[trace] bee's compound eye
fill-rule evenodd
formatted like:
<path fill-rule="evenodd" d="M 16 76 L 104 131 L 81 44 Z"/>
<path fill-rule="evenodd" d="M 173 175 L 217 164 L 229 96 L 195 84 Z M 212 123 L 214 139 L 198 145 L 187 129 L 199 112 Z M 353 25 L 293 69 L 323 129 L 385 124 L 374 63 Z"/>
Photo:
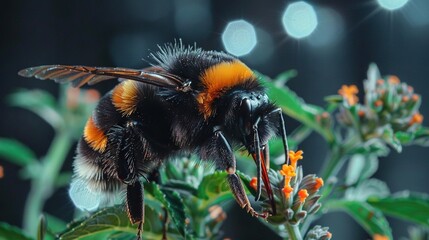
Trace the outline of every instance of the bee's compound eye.
<path fill-rule="evenodd" d="M 71 199 L 75 206 L 81 210 L 90 211 L 92 211 L 97 210 L 100 204 L 100 198 L 99 194 L 97 194 L 91 191 L 88 187 L 87 182 L 86 182 L 79 178 L 73 178 L 71 185 L 70 183 L 69 195 Z"/>

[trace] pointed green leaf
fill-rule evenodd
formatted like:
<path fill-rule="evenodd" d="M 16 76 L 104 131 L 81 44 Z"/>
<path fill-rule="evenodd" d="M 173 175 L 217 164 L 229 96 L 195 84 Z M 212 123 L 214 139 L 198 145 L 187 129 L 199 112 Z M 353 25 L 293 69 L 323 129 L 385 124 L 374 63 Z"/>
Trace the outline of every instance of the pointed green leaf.
<path fill-rule="evenodd" d="M 30 90 L 22 89 L 8 96 L 8 100 L 11 105 L 14 106 L 23 108 L 33 112 L 43 119 L 48 123 L 54 128 L 58 128 L 63 123 L 63 119 L 61 115 L 56 108 L 56 101 L 54 97 L 46 91 L 38 90 Z"/>
<path fill-rule="evenodd" d="M 374 179 L 368 179 L 362 182 L 355 187 L 354 188 L 350 188 L 346 191 L 345 196 L 346 199 L 350 200 L 365 201 L 370 197 L 385 197 L 389 195 L 390 191 L 386 183 L 380 180 L 376 179 L 372 178 Z"/>
<path fill-rule="evenodd" d="M 321 114 L 325 112 L 323 108 L 313 105 L 305 103 L 304 100 L 297 96 L 295 92 L 286 87 L 279 87 L 274 83 L 266 76 L 259 74 L 259 76 L 262 81 L 263 85 L 268 88 L 268 95 L 272 101 L 275 101 L 282 109 L 286 114 L 299 121 L 318 132 L 320 134 L 329 142 L 334 142 L 334 137 L 333 133 L 330 128 L 323 127 L 318 119 Z"/>
<path fill-rule="evenodd" d="M 283 72 L 276 76 L 273 81 L 275 82 L 277 86 L 282 86 L 284 85 L 290 80 L 298 75 L 298 73 L 295 69 L 291 69 Z"/>
<path fill-rule="evenodd" d="M 402 147 L 401 143 L 396 137 L 391 126 L 387 126 L 383 128 L 383 133 L 382 137 L 386 142 L 388 144 L 393 148 L 399 153 L 402 151 Z"/>
<path fill-rule="evenodd" d="M 337 201 L 332 201 L 325 204 L 326 207 L 331 210 L 341 210 L 346 212 L 352 216 L 368 233 L 372 235 L 377 234 L 381 235 L 386 236 L 390 239 L 393 239 L 391 229 L 388 222 L 382 212 L 376 208 L 365 202 L 355 201 L 339 200 Z"/>
<path fill-rule="evenodd" d="M 230 189 L 226 181 L 227 175 L 228 175 L 226 172 L 222 171 L 218 171 L 216 172 L 205 176 L 201 182 L 198 188 L 198 197 L 204 199 L 214 198 L 219 196 L 224 193 L 230 193 Z"/>
<path fill-rule="evenodd" d="M 26 166 L 30 164 L 37 163 L 35 159 L 36 159 L 36 156 L 32 150 L 18 141 L 13 139 L 1 138 L 0 139 L 0 157 L 4 158 L 4 159 L 21 166 Z"/>
<path fill-rule="evenodd" d="M 23 232 L 22 230 L 16 227 L 4 222 L 0 222 L 0 240 L 9 240 L 13 239 L 14 240 L 31 240 L 31 238 L 27 237 Z"/>
<path fill-rule="evenodd" d="M 356 154 L 358 155 L 353 155 L 349 161 L 349 162 L 346 174 L 346 184 L 348 185 L 352 185 L 356 183 L 369 178 L 375 173 L 378 168 L 378 158 L 374 155 L 366 155 Z"/>
<path fill-rule="evenodd" d="M 213 173 L 205 176 L 201 182 L 198 188 L 198 198 L 205 200 L 201 206 L 205 207 L 211 206 L 223 202 L 234 199 L 234 197 L 230 189 L 227 179 L 228 174 L 224 171 L 217 171 Z M 250 178 L 241 172 L 237 172 L 237 173 L 241 180 L 244 186 L 249 186 Z M 250 194 L 249 189 L 245 187 L 246 194 Z"/>
<path fill-rule="evenodd" d="M 91 236 L 108 231 L 123 231 L 132 233 L 136 233 L 137 225 L 133 226 L 130 222 L 125 211 L 123 207 L 119 206 L 114 207 L 105 208 L 82 220 L 75 222 L 68 227 L 64 232 L 60 234 L 59 239 L 64 240 L 78 239 L 82 239 L 85 237 Z"/>
<path fill-rule="evenodd" d="M 181 198 L 179 194 L 170 190 L 164 189 L 160 189 L 157 184 L 151 183 L 147 183 L 145 186 L 145 190 L 149 193 L 156 199 L 162 203 L 167 211 L 168 211 L 169 215 L 175 224 L 179 232 L 184 237 L 186 233 L 186 218 L 185 207 Z"/>
<path fill-rule="evenodd" d="M 385 198 L 369 198 L 368 201 L 372 206 L 382 211 L 386 214 L 395 217 L 406 220 L 423 225 L 429 228 L 429 195 L 420 193 L 411 193 L 407 191 L 404 191 Z"/>
<path fill-rule="evenodd" d="M 169 181 L 164 184 L 163 185 L 163 189 L 167 189 L 176 191 L 181 193 L 185 193 L 197 196 L 197 189 L 188 183 L 180 180 L 170 179 Z"/>
<path fill-rule="evenodd" d="M 61 219 L 60 219 L 57 217 L 49 214 L 45 214 L 48 230 L 49 230 L 53 232 L 58 232 L 62 231 L 66 228 L 67 224 Z"/>

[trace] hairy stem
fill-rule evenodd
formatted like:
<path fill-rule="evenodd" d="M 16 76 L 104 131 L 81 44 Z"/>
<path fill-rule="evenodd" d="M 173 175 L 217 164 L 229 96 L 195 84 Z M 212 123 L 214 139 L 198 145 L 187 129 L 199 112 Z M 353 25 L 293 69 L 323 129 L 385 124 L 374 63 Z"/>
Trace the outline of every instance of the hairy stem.
<path fill-rule="evenodd" d="M 293 240 L 302 240 L 302 237 L 297 223 L 293 225 L 289 223 L 287 223 L 286 222 L 285 227 L 288 233 L 288 238 L 286 239 Z"/>
<path fill-rule="evenodd" d="M 58 130 L 54 138 L 46 156 L 42 160 L 41 166 L 41 171 L 38 175 L 38 177 L 32 180 L 31 189 L 26 201 L 24 212 L 23 223 L 24 230 L 31 236 L 36 236 L 38 220 L 42 212 L 45 201 L 51 196 L 55 188 L 55 182 L 60 172 L 62 166 L 72 145 L 73 141 L 67 130 Z"/>

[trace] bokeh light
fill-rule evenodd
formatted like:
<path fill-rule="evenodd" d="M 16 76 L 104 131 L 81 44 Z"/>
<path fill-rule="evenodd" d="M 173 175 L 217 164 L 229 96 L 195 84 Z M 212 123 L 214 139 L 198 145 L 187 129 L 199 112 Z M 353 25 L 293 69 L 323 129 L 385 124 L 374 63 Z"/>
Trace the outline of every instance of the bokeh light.
<path fill-rule="evenodd" d="M 378 4 L 383 8 L 387 9 L 388 10 L 396 10 L 404 6 L 408 1 L 409 0 L 377 0 Z"/>
<path fill-rule="evenodd" d="M 255 29 L 253 25 L 244 20 L 237 20 L 229 23 L 226 27 L 222 35 L 222 41 L 226 51 L 236 56 L 242 56 L 247 54 L 251 52 L 256 45 L 257 41 L 256 33 Z"/>
<path fill-rule="evenodd" d="M 294 38 L 300 39 L 309 36 L 316 28 L 318 24 L 318 21 L 316 13 L 313 7 L 309 4 L 303 1 L 299 1 L 288 5 L 283 15 L 282 20 L 283 25 L 288 35 Z"/>
<path fill-rule="evenodd" d="M 342 17 L 339 13 L 334 10 L 330 8 L 317 8 L 318 25 L 314 33 L 309 36 L 308 41 L 311 45 L 318 47 L 327 46 L 331 46 L 339 41 L 343 37 L 345 30 L 345 25 L 344 21 Z"/>

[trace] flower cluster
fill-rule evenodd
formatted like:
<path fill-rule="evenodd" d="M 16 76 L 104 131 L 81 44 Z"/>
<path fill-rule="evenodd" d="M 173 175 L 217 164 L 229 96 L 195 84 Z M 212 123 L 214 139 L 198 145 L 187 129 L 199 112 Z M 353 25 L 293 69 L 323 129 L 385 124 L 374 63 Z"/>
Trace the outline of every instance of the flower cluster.
<path fill-rule="evenodd" d="M 314 229 L 309 230 L 307 234 L 306 235 L 305 240 L 327 240 L 332 238 L 332 234 L 328 231 L 328 227 L 322 227 L 318 225 L 317 225 L 312 228 Z"/>
<path fill-rule="evenodd" d="M 364 142 L 376 138 L 384 139 L 390 144 L 389 140 L 404 143 L 410 143 L 415 137 L 416 133 L 421 127 L 424 117 L 420 114 L 419 109 L 421 102 L 421 96 L 415 93 L 413 88 L 405 83 L 401 82 L 397 76 L 389 76 L 382 78 L 378 75 L 378 70 L 374 65 L 370 67 L 368 79 L 364 81 L 364 99 L 363 104 L 359 102 L 357 95 L 359 91 L 355 85 L 343 85 L 338 92 L 342 99 L 343 103 L 337 116 L 340 123 L 344 126 L 353 128 L 359 131 L 359 134 Z"/>
<path fill-rule="evenodd" d="M 297 162 L 303 158 L 303 151 L 290 151 L 289 153 L 290 163 L 283 165 L 280 171 L 269 170 L 269 176 L 272 186 L 276 207 L 276 214 L 269 216 L 267 220 L 271 223 L 276 224 L 281 224 L 288 223 L 294 225 L 298 224 L 309 214 L 313 214 L 317 212 L 322 205 L 318 202 L 321 196 L 317 194 L 319 190 L 323 185 L 323 180 L 315 176 L 314 174 L 303 176 L 302 166 L 297 166 Z M 265 187 L 262 187 L 262 197 L 265 199 L 262 204 L 263 211 L 272 212 L 271 206 L 268 200 L 267 193 Z M 256 178 L 253 178 L 250 183 L 250 186 L 254 189 L 256 189 Z"/>

